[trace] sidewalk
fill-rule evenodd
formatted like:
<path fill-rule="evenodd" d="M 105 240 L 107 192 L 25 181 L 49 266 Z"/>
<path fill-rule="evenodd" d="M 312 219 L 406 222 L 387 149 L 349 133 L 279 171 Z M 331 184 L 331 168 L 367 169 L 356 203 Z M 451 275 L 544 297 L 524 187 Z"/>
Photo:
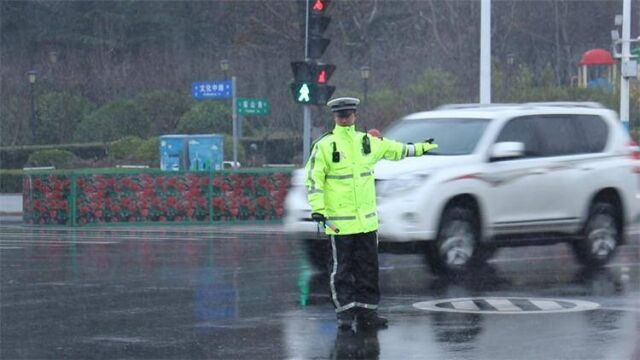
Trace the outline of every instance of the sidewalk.
<path fill-rule="evenodd" d="M 0 215 L 22 215 L 22 210 L 23 212 L 22 205 L 23 207 L 22 200 L 22 194 L 0 194 Z"/>
<path fill-rule="evenodd" d="M 0 222 L 5 223 L 12 222 L 10 223 L 18 222 L 22 222 L 22 194 L 0 194 Z"/>

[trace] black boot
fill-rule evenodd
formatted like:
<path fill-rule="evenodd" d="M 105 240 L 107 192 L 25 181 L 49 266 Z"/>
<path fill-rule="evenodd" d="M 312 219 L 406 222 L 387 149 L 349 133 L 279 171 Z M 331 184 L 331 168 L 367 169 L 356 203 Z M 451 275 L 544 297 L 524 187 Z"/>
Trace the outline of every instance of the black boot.
<path fill-rule="evenodd" d="M 369 328 L 387 328 L 388 320 L 385 318 L 379 316 L 375 310 L 365 309 L 361 309 L 357 316 L 357 321 L 358 327 Z"/>
<path fill-rule="evenodd" d="M 354 320 L 354 314 L 355 316 L 353 309 L 350 309 L 337 313 L 337 322 L 339 330 L 352 330 L 352 328 Z"/>

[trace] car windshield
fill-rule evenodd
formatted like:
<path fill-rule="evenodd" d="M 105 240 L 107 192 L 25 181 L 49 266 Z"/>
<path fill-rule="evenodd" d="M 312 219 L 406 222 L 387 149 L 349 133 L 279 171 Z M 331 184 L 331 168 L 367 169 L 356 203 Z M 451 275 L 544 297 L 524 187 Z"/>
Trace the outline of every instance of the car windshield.
<path fill-rule="evenodd" d="M 489 119 L 467 118 L 441 118 L 439 119 L 399 120 L 387 129 L 384 133 L 385 137 L 398 141 L 408 143 L 414 143 L 423 142 L 429 138 L 433 138 L 439 147 L 431 153 L 437 155 L 464 155 L 472 153 L 489 122 Z"/>

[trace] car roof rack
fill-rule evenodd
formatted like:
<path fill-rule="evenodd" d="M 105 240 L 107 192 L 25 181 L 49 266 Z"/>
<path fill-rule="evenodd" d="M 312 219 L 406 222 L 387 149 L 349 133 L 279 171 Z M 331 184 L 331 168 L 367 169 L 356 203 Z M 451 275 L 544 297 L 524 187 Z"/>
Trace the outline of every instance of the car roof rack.
<path fill-rule="evenodd" d="M 521 104 L 509 103 L 492 103 L 488 104 L 472 103 L 462 103 L 460 104 L 448 104 L 442 105 L 437 107 L 436 110 L 457 109 L 483 108 L 493 107 L 497 107 L 516 106 Z"/>
<path fill-rule="evenodd" d="M 498 103 L 484 104 L 474 103 L 452 104 L 442 105 L 436 108 L 436 110 L 466 109 L 481 108 L 487 108 L 530 107 L 574 107 L 597 108 L 605 108 L 602 104 L 595 102 L 528 102 L 526 103 Z"/>
<path fill-rule="evenodd" d="M 531 102 L 523 104 L 524 105 L 540 106 L 559 107 L 576 107 L 599 108 L 605 108 L 602 104 L 595 102 L 581 102 L 575 101 L 577 102 Z"/>

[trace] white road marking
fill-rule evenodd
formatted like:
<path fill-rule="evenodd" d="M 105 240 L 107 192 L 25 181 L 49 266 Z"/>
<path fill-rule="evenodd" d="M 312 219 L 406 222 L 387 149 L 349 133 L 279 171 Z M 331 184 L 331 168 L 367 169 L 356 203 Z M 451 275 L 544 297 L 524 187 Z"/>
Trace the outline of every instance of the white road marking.
<path fill-rule="evenodd" d="M 15 243 L 23 245 L 37 245 L 60 244 L 116 244 L 120 242 L 116 241 L 95 241 L 73 240 L 56 240 L 58 241 L 52 240 L 6 240 L 2 239 L 4 240 L 0 240 L 0 244 L 11 243 Z"/>
<path fill-rule="evenodd" d="M 466 300 L 464 301 L 460 301 L 452 302 L 452 306 L 457 309 L 462 310 L 480 310 L 476 304 L 472 301 Z"/>
<path fill-rule="evenodd" d="M 474 298 L 465 298 L 443 299 L 413 303 L 413 307 L 422 310 L 441 312 L 473 313 L 478 314 L 497 314 L 501 315 L 512 314 L 538 314 L 557 313 L 574 312 L 594 310 L 600 308 L 600 305 L 594 302 L 581 300 L 515 297 L 478 297 Z M 535 309 L 525 310 L 512 301 L 517 300 L 527 300 Z M 476 303 L 485 302 L 491 305 L 496 310 L 481 309 Z"/>
<path fill-rule="evenodd" d="M 518 307 L 511 302 L 510 300 L 506 299 L 486 299 L 487 303 L 488 303 L 499 311 L 504 311 L 515 312 L 524 311 L 519 307 Z"/>
<path fill-rule="evenodd" d="M 640 308 L 629 308 L 611 307 L 601 307 L 600 309 L 604 310 L 615 311 L 635 312 L 636 312 L 640 313 Z"/>
<path fill-rule="evenodd" d="M 554 301 L 543 300 L 535 299 L 530 299 L 529 301 L 533 304 L 539 308 L 543 310 L 560 310 L 564 308 L 558 303 Z"/>

